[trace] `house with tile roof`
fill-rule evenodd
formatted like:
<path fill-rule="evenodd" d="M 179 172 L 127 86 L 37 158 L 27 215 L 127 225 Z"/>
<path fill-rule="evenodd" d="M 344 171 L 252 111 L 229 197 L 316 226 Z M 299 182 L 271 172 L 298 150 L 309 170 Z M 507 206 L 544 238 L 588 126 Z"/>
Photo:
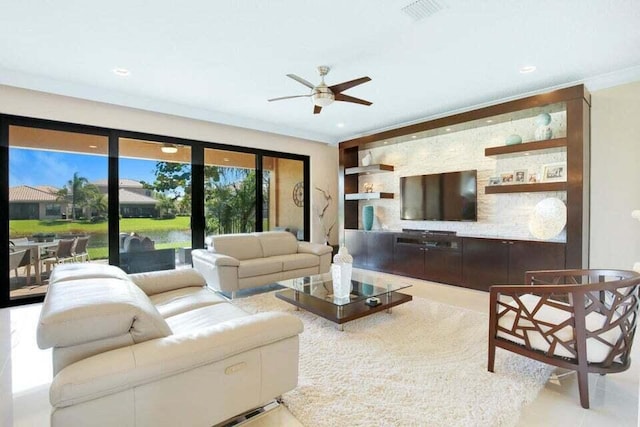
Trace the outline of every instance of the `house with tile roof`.
<path fill-rule="evenodd" d="M 58 219 L 67 217 L 71 208 L 68 203 L 58 199 L 58 188 L 50 186 L 35 186 L 22 185 L 9 188 L 9 216 L 10 220 L 29 219 Z M 158 201 L 153 197 L 151 190 L 145 189 L 140 182 L 129 179 L 121 179 L 119 185 L 120 214 L 125 218 L 136 217 L 157 217 L 156 205 Z M 92 182 L 106 195 L 108 191 L 107 179 Z"/>

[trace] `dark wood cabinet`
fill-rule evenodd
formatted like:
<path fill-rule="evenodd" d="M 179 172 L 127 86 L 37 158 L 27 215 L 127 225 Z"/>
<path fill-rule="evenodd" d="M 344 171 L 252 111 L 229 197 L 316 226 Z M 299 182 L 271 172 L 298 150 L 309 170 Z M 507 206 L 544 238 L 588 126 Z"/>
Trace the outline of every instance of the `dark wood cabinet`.
<path fill-rule="evenodd" d="M 561 269 L 565 268 L 565 244 L 561 243 L 473 238 L 465 238 L 463 245 L 463 286 L 486 291 L 494 284 L 524 284 L 524 272 L 534 270 Z"/>
<path fill-rule="evenodd" d="M 526 241 L 509 241 L 510 245 L 509 250 L 509 284 L 523 284 L 526 271 L 540 270 L 565 269 L 565 245 L 561 243 Z"/>
<path fill-rule="evenodd" d="M 463 238 L 463 265 L 462 269 L 463 273 L 462 285 L 466 287 L 487 291 L 492 284 L 504 284 L 508 283 L 509 259 L 509 246 L 506 241 L 487 239 Z"/>
<path fill-rule="evenodd" d="M 533 270 L 565 269 L 565 243 L 560 243 L 483 238 L 460 237 L 446 234 L 405 232 L 401 233 L 352 230 L 345 230 L 345 243 L 354 260 L 355 267 L 384 272 L 487 291 L 494 284 L 523 284 L 525 272 Z"/>
<path fill-rule="evenodd" d="M 392 272 L 394 259 L 393 254 L 393 233 L 383 232 L 375 232 L 356 230 L 345 230 L 345 243 L 349 252 L 353 257 L 353 267 Z"/>

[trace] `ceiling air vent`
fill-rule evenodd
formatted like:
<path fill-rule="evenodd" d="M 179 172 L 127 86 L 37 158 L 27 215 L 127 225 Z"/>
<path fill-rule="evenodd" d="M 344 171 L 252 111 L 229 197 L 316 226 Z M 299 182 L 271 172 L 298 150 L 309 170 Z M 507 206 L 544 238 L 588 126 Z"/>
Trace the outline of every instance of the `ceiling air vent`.
<path fill-rule="evenodd" d="M 401 9 L 401 10 L 415 21 L 418 21 L 431 16 L 440 11 L 444 8 L 440 3 L 434 0 L 418 0 L 409 4 Z"/>

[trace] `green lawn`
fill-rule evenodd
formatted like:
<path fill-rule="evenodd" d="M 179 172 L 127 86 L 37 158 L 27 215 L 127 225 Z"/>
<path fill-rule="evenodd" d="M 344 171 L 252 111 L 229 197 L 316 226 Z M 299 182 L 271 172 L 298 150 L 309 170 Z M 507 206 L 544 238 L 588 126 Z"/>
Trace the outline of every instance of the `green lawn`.
<path fill-rule="evenodd" d="M 92 223 L 88 221 L 56 220 L 10 220 L 10 237 L 17 237 L 30 236 L 36 233 L 45 233 L 76 234 L 107 233 L 108 222 Z M 174 219 L 134 218 L 124 218 L 120 220 L 120 232 L 133 232 L 142 233 L 151 231 L 174 230 L 186 230 L 190 229 L 190 216 L 181 216 Z"/>

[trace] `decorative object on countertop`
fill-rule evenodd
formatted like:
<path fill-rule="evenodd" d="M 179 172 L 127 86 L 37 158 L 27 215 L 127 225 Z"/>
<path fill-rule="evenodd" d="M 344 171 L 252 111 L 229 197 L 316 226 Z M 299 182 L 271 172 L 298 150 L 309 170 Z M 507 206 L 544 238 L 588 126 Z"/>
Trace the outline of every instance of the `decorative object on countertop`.
<path fill-rule="evenodd" d="M 374 207 L 371 205 L 367 205 L 362 207 L 362 221 L 364 230 L 369 231 L 372 229 L 374 216 Z"/>
<path fill-rule="evenodd" d="M 535 139 L 539 141 L 544 140 L 552 138 L 553 132 L 550 125 L 552 120 L 551 115 L 547 113 L 542 113 L 536 117 L 535 122 L 537 126 L 535 133 Z"/>
<path fill-rule="evenodd" d="M 362 166 L 368 166 L 371 164 L 372 160 L 372 156 L 371 151 L 368 151 L 366 155 L 363 157 L 361 162 L 362 164 Z"/>
<path fill-rule="evenodd" d="M 373 192 L 373 184 L 371 183 L 365 183 L 363 184 L 364 192 L 369 193 Z"/>
<path fill-rule="evenodd" d="M 546 240 L 557 236 L 565 227 L 567 219 L 567 210 L 565 204 L 559 198 L 546 198 L 539 202 L 535 207 L 530 217 L 528 226 L 531 233 L 535 238 Z"/>
<path fill-rule="evenodd" d="M 342 246 L 334 257 L 333 260 L 333 264 L 331 268 L 333 288 L 333 294 L 335 298 L 341 299 L 348 298 L 352 290 L 352 285 L 351 281 L 353 257 L 348 252 L 347 246 Z"/>
<path fill-rule="evenodd" d="M 521 136 L 516 134 L 512 134 L 507 137 L 505 141 L 505 145 L 512 145 L 521 144 L 522 142 L 522 138 Z"/>

